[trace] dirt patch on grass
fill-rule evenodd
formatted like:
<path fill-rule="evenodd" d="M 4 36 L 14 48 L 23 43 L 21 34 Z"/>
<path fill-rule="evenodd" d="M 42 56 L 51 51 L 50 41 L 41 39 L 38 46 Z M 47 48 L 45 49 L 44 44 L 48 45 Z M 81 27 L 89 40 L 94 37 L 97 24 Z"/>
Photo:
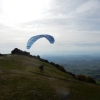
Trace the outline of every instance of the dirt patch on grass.
<path fill-rule="evenodd" d="M 66 90 L 67 91 L 63 90 L 59 89 L 60 90 L 56 90 L 56 91 L 58 95 L 60 99 L 61 97 L 61 100 L 67 100 L 70 96 L 70 92 Z"/>

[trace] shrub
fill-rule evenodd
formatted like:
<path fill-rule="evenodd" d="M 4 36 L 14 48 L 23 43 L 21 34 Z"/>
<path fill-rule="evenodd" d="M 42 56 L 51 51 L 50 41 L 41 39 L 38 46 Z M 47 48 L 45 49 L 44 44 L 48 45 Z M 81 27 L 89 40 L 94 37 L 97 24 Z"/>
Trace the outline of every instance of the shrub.
<path fill-rule="evenodd" d="M 66 72 L 66 71 L 63 66 L 60 66 L 60 70 L 64 72 Z"/>
<path fill-rule="evenodd" d="M 86 81 L 86 77 L 87 76 L 83 75 L 79 74 L 81 75 L 77 75 L 77 79 L 81 81 Z"/>
<path fill-rule="evenodd" d="M 96 84 L 96 81 L 94 80 L 95 79 L 89 76 L 86 78 L 87 83 L 88 82 L 91 83 Z"/>
<path fill-rule="evenodd" d="M 84 75 L 80 75 L 82 74 L 78 75 L 77 74 L 77 78 L 78 80 L 90 83 L 96 84 L 96 81 L 94 80 L 95 79 L 89 76 L 87 77 Z"/>

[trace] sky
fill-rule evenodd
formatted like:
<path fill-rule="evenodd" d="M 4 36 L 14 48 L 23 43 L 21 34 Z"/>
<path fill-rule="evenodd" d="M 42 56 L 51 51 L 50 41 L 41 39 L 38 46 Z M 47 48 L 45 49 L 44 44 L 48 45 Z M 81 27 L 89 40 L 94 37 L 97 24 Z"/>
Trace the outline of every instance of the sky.
<path fill-rule="evenodd" d="M 100 0 L 0 0 L 0 53 L 5 54 L 9 54 L 14 48 L 18 48 L 24 51 L 30 52 L 30 54 L 35 55 L 56 54 L 66 55 L 75 54 L 95 54 L 100 53 Z M 51 35 L 55 38 L 55 42 L 54 44 L 50 44 L 45 38 L 42 38 L 35 42 L 29 50 L 26 47 L 28 41 L 30 37 L 37 35 L 41 35 L 39 34 L 47 34 Z"/>

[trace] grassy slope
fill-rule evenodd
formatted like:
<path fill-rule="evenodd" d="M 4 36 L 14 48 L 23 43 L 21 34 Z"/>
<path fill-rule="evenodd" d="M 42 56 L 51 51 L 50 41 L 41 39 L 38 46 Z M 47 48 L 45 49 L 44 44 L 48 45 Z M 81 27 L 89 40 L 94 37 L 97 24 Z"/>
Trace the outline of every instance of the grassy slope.
<path fill-rule="evenodd" d="M 56 69 L 56 68 L 49 64 L 44 62 L 42 62 L 35 58 L 31 58 L 26 56 L 16 55 L 12 56 L 8 55 L 10 56 L 0 57 L 0 100 L 66 100 L 67 97 L 68 99 L 69 100 L 100 100 L 100 85 L 97 85 L 86 83 L 81 82 L 74 79 L 70 76 Z M 40 65 L 43 64 L 45 68 L 44 73 L 40 73 L 39 70 L 38 66 Z"/>

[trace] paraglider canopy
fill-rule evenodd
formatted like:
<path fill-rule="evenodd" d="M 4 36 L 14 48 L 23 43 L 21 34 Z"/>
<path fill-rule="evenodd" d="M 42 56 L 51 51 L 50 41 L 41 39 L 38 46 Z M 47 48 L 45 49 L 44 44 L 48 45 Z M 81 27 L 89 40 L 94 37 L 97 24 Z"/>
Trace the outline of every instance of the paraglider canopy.
<path fill-rule="evenodd" d="M 55 40 L 54 40 L 53 36 L 46 34 L 42 34 L 44 35 L 37 35 L 30 38 L 27 43 L 27 49 L 31 49 L 30 48 L 33 44 L 33 43 L 39 39 L 44 37 L 52 44 L 53 44 Z"/>

